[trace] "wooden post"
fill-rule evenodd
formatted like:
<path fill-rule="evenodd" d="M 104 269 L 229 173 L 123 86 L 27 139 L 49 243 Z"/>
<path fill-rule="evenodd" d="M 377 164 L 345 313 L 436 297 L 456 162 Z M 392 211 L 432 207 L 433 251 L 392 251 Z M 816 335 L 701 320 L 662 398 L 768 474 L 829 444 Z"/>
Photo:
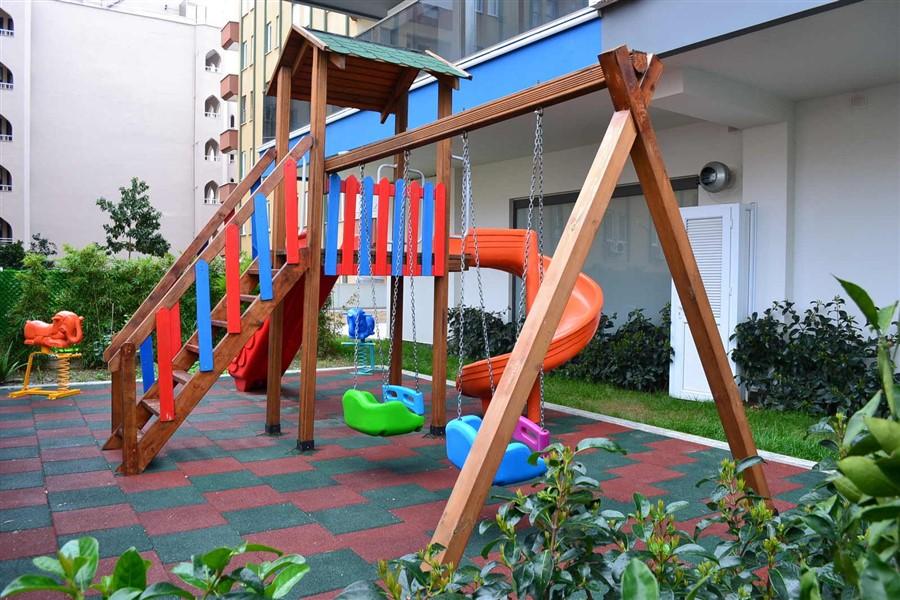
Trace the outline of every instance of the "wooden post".
<path fill-rule="evenodd" d="M 448 326 L 449 280 L 449 254 L 448 250 L 450 230 L 451 204 L 449 198 L 445 205 L 444 231 L 440 233 L 440 241 L 444 246 L 444 275 L 434 277 L 434 288 L 433 313 L 434 317 L 433 346 L 431 417 L 430 434 L 442 436 L 445 432 L 446 417 L 447 344 Z M 451 190 L 451 180 L 452 138 L 447 137 L 436 144 L 436 185 L 443 183 L 447 191 Z M 452 114 L 452 100 L 453 82 L 441 77 L 438 83 L 438 98 L 437 115 L 439 119 Z M 423 260 L 429 259 L 423 256 Z"/>
<path fill-rule="evenodd" d="M 402 276 L 389 278 L 391 292 L 389 314 L 396 305 L 396 312 L 392 317 L 394 325 L 390 332 L 391 358 L 389 369 L 389 383 L 393 385 L 402 385 L 403 339 L 404 297 L 404 282 Z M 408 124 L 408 93 L 405 92 L 397 101 L 395 107 L 395 135 L 406 131 Z M 400 152 L 393 158 L 396 165 L 394 172 L 395 181 L 403 176 L 406 162 L 404 153 Z M 392 256 L 397 252 L 402 252 L 405 247 L 405 240 L 392 240 Z"/>
<path fill-rule="evenodd" d="M 630 154 L 652 218 L 715 402 L 733 456 L 738 460 L 758 454 L 745 412 L 699 271 L 646 107 L 649 94 L 639 84 L 630 60 L 628 50 L 623 46 L 600 56 L 610 95 L 616 110 L 631 110 L 639 134 Z M 770 497 L 769 488 L 761 465 L 756 465 L 746 472 L 747 481 L 760 496 Z M 661 69 L 656 58 L 651 68 Z"/>
<path fill-rule="evenodd" d="M 127 342 L 121 347 L 119 370 L 119 392 L 122 402 L 122 453 L 123 473 L 128 474 L 136 474 L 140 472 L 139 461 L 137 409 L 136 400 L 135 351 L 135 344 Z"/>
<path fill-rule="evenodd" d="M 328 59 L 326 52 L 313 47 L 310 113 L 311 118 L 310 133 L 315 142 L 310 154 L 307 220 L 308 266 L 305 275 L 303 307 L 304 322 L 301 344 L 301 365 L 300 408 L 297 447 L 301 450 L 314 450 L 314 434 L 318 329 L 318 319 L 321 270 L 322 218 L 326 173 L 324 169 Z"/>
<path fill-rule="evenodd" d="M 104 450 L 118 449 L 122 447 L 122 439 L 121 435 L 123 420 L 122 380 L 120 368 L 121 364 L 121 356 L 109 364 L 111 379 L 111 435 L 103 447 Z"/>
<path fill-rule="evenodd" d="M 446 548 L 442 558 L 443 562 L 459 564 L 469 537 L 487 497 L 492 481 L 538 373 L 570 294 L 584 263 L 622 170 L 635 137 L 634 123 L 628 111 L 619 111 L 614 114 L 578 197 L 541 287 L 527 316 L 519 337 L 468 457 L 458 477 L 432 539 Z"/>
<path fill-rule="evenodd" d="M 284 306 L 280 301 L 269 317 L 267 386 L 266 418 L 265 429 L 266 434 L 278 435 L 281 433 L 281 386 Z M 281 66 L 276 75 L 278 79 L 276 103 L 276 162 L 284 159 L 288 152 L 290 127 L 292 69 L 287 66 Z M 275 191 L 271 208 L 272 256 L 272 265 L 276 270 L 282 266 L 282 252 L 285 247 L 285 221 L 284 214 L 286 202 L 296 202 L 296 198 L 285 199 L 285 184 L 280 182 Z"/>

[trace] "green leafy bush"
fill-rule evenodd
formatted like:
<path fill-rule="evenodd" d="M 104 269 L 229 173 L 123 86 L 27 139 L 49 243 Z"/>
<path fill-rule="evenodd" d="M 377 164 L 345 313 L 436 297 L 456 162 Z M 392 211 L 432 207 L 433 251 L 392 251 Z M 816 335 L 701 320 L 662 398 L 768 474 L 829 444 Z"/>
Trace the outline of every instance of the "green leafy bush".
<path fill-rule="evenodd" d="M 732 337 L 737 342 L 732 356 L 739 368 L 738 382 L 746 387 L 750 402 L 763 407 L 781 410 L 799 410 L 814 414 L 832 415 L 839 411 L 856 411 L 879 387 L 875 358 L 876 340 L 867 336 L 847 310 L 843 299 L 838 297 L 829 302 L 814 302 L 801 314 L 792 302 L 777 302 L 761 315 L 755 314 L 737 326 Z"/>
<path fill-rule="evenodd" d="M 689 532 L 679 528 L 678 515 L 683 511 L 692 516 L 699 512 L 684 501 L 654 503 L 635 493 L 633 510 L 628 513 L 604 509 L 598 481 L 590 476 L 576 457 L 589 448 L 620 451 L 613 443 L 602 439 L 584 440 L 574 450 L 555 444 L 543 452 L 549 468 L 543 482 L 532 494 L 519 491 L 502 505 L 494 520 L 480 524 L 480 533 L 496 532 L 496 537 L 481 550 L 486 566 L 442 564 L 440 546 L 431 546 L 416 554 L 379 564 L 380 584 L 359 582 L 345 589 L 342 599 L 392 598 L 559 598 L 575 597 L 635 600 L 680 599 L 884 599 L 900 597 L 900 423 L 897 410 L 900 388 L 894 381 L 898 345 L 888 332 L 897 313 L 898 303 L 879 309 L 859 286 L 842 281 L 845 290 L 860 308 L 873 332 L 879 387 L 870 400 L 848 420 L 842 412 L 821 422 L 811 432 L 828 436 L 821 443 L 835 451 L 835 457 L 816 466 L 824 477 L 819 485 L 799 499 L 797 508 L 778 514 L 746 485 L 742 472 L 762 460 L 755 456 L 738 463 L 726 459 L 712 476 L 697 484 L 714 484 L 706 506 L 710 513 Z M 701 534 L 715 524 L 723 533 L 701 540 Z"/>
<path fill-rule="evenodd" d="M 515 344 L 516 338 L 516 323 L 504 322 L 502 313 L 485 311 L 475 308 L 452 308 L 449 312 L 449 332 L 448 347 L 451 354 L 457 354 L 459 347 L 459 333 L 462 326 L 462 345 L 463 359 L 467 362 L 486 359 L 484 326 L 487 330 L 487 336 L 490 346 L 489 355 L 493 356 L 510 352 Z"/>
<path fill-rule="evenodd" d="M 18 358 L 18 352 L 16 352 L 14 344 L 10 344 L 6 347 L 6 351 L 0 354 L 0 383 L 4 383 L 10 379 L 17 372 L 26 364 Z"/>
<path fill-rule="evenodd" d="M 659 312 L 659 324 L 655 323 L 639 309 L 630 312 L 626 321 L 616 329 L 615 324 L 616 315 L 602 315 L 597 332 L 587 347 L 577 356 L 563 367 L 563 373 L 568 376 L 589 381 L 607 383 L 621 388 L 648 391 L 664 390 L 668 388 L 669 367 L 673 353 L 670 343 L 670 311 L 668 305 Z"/>
<path fill-rule="evenodd" d="M 144 600 L 154 598 L 204 598 L 279 599 L 287 595 L 310 570 L 304 558 L 296 554 L 284 555 L 281 551 L 267 546 L 244 543 L 237 547 L 221 547 L 176 565 L 171 572 L 195 591 L 190 591 L 166 581 L 148 585 L 147 574 L 152 563 L 144 559 L 133 547 L 125 551 L 118 559 L 111 574 L 96 580 L 96 573 L 99 561 L 99 544 L 95 538 L 84 537 L 67 542 L 57 553 L 56 557 L 44 556 L 33 559 L 33 565 L 48 575 L 32 574 L 17 577 L 0 594 L 0 598 L 28 592 L 55 592 L 77 600 L 82 600 L 89 594 L 99 593 L 102 598 L 116 600 Z M 250 552 L 273 554 L 276 560 L 259 563 L 248 562 L 228 572 L 228 567 L 234 558 Z"/>
<path fill-rule="evenodd" d="M 17 241 L 12 243 L 0 244 L 0 268 L 7 269 L 20 269 L 26 253 L 22 241 Z"/>

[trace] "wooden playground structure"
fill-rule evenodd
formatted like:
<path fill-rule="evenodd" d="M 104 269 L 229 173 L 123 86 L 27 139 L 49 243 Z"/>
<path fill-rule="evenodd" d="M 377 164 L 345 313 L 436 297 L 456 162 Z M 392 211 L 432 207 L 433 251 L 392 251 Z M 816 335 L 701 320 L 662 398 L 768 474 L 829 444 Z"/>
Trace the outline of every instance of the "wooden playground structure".
<path fill-rule="evenodd" d="M 341 250 L 322 236 L 337 229 L 334 216 L 324 215 L 330 175 L 391 156 L 397 176 L 405 171 L 408 151 L 434 143 L 437 149 L 432 204 L 431 237 L 418 230 L 406 246 L 408 273 L 434 277 L 433 388 L 430 400 L 430 433 L 441 436 L 446 425 L 447 338 L 449 276 L 470 264 L 459 243 L 450 243 L 450 213 L 451 147 L 452 137 L 604 89 L 609 92 L 615 110 L 499 383 L 484 415 L 483 422 L 432 538 L 446 548 L 443 558 L 458 564 L 490 489 L 493 478 L 534 387 L 550 344 L 628 157 L 633 162 L 700 357 L 733 455 L 739 459 L 757 454 L 741 400 L 687 236 L 647 110 L 663 67 L 658 57 L 620 47 L 600 55 L 599 63 L 488 103 L 453 114 L 452 93 L 467 74 L 435 55 L 401 50 L 294 27 L 287 38 L 267 93 L 276 97 L 276 143 L 255 164 L 103 353 L 112 376 L 111 435 L 104 448 L 122 450 L 122 473 L 142 473 L 224 371 L 235 366 L 252 349 L 265 355 L 265 373 L 267 404 L 265 432 L 281 433 L 281 376 L 298 349 L 302 354 L 297 449 L 307 451 L 315 449 L 316 367 L 317 327 L 301 327 L 294 312 L 312 323 L 337 274 L 352 274 L 364 264 L 391 278 L 394 312 L 388 380 L 399 386 L 402 374 L 403 271 L 390 270 L 404 250 L 396 235 L 390 252 L 386 247 L 387 202 L 379 202 L 374 249 L 368 238 L 357 245 L 353 218 L 345 218 Z M 350 107 L 394 116 L 395 136 L 326 158 L 326 105 Z M 437 120 L 407 131 L 408 92 L 420 71 L 437 79 Z M 310 101 L 310 133 L 289 148 L 290 99 Z M 225 297 L 214 307 L 209 302 L 209 263 L 224 253 L 227 289 Z M 184 340 L 181 333 L 179 301 L 193 288 L 197 298 L 197 330 Z M 309 152 L 305 226 L 301 234 L 296 161 Z M 254 260 L 241 273 L 239 228 L 249 219 L 254 233 Z M 770 495 L 763 471 L 758 464 L 747 472 L 748 483 L 763 496 Z M 346 202 L 355 201 L 360 182 L 346 178 L 342 184 Z M 138 393 L 135 355 L 140 347 L 144 393 Z M 345 214 L 354 215 L 355 205 L 345 205 Z"/>

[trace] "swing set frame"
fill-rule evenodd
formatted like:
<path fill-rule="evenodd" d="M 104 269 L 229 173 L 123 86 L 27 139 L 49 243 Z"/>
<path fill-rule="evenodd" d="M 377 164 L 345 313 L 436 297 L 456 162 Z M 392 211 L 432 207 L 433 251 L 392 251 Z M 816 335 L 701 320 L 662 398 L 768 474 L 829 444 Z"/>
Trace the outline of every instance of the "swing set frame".
<path fill-rule="evenodd" d="M 615 110 L 521 332 L 471 450 L 438 523 L 432 541 L 443 545 L 442 561 L 458 564 L 487 498 L 493 478 L 535 382 L 562 313 L 587 256 L 628 157 L 632 160 L 711 390 L 732 453 L 738 460 L 758 454 L 744 409 L 676 201 L 647 109 L 663 68 L 659 57 L 619 47 L 599 55 L 599 63 L 488 103 L 452 115 L 452 90 L 459 86 L 456 77 L 437 75 L 438 120 L 407 131 L 408 85 L 391 100 L 389 111 L 395 115 L 395 136 L 325 159 L 326 99 L 330 98 L 329 74 L 340 74 L 345 58 L 311 42 L 294 62 L 281 60 L 268 93 L 276 95 L 276 152 L 279 157 L 288 153 L 291 83 L 304 52 L 311 51 L 309 98 L 311 105 L 310 135 L 315 142 L 310 152 L 309 199 L 306 222 L 309 248 L 322 247 L 323 204 L 327 175 L 394 155 L 398 173 L 404 171 L 404 152 L 436 143 L 436 183 L 451 184 L 451 137 L 607 88 Z M 434 279 L 434 350 L 431 431 L 442 434 L 446 419 L 448 269 Z M 317 327 L 304 327 L 301 345 L 301 380 L 298 448 L 314 449 Z M 269 356 L 267 430 L 279 428 L 280 385 L 281 309 L 273 312 Z M 317 314 L 322 273 L 320 252 L 310 252 L 304 292 L 304 314 Z M 395 327 L 389 334 L 394 345 L 389 378 L 391 384 L 400 384 L 402 357 L 402 277 L 397 288 Z M 745 473 L 749 484 L 764 498 L 770 493 L 761 465 L 755 465 Z M 444 258 L 449 261 L 449 213 L 444 220 Z M 273 215 L 281 215 L 285 194 L 277 192 Z M 284 224 L 273 222 L 273 239 L 283 240 Z"/>

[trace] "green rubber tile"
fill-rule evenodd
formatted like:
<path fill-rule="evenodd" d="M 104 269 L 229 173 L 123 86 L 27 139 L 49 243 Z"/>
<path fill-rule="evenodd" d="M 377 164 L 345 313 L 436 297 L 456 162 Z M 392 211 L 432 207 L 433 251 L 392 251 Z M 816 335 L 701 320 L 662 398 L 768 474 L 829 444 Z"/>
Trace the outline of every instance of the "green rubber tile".
<path fill-rule="evenodd" d="M 362 495 L 366 497 L 370 500 L 370 504 L 377 504 L 388 509 L 392 508 L 396 508 L 431 502 L 441 499 L 441 496 L 416 484 L 404 484 L 395 486 L 374 489 L 363 492 Z"/>
<path fill-rule="evenodd" d="M 291 444 L 267 446 L 233 451 L 225 454 L 232 456 L 237 460 L 241 462 L 254 462 L 282 458 L 296 453 L 295 447 L 296 441 Z"/>
<path fill-rule="evenodd" d="M 128 494 L 124 501 L 132 505 L 136 512 L 143 512 L 189 505 L 203 504 L 207 501 L 198 490 L 191 486 L 179 486 L 181 487 L 168 488 Z"/>
<path fill-rule="evenodd" d="M 56 405 L 50 405 L 38 407 L 34 407 L 31 411 L 35 414 L 46 414 L 63 413 L 73 411 L 72 407 L 62 404 L 58 404 Z M 85 412 L 79 405 L 77 408 L 80 412 Z M 108 411 L 108 406 L 106 408 Z"/>
<path fill-rule="evenodd" d="M 88 421 L 87 424 L 88 428 L 92 431 L 104 431 L 108 432 L 110 429 L 110 420 L 105 420 L 103 421 Z"/>
<path fill-rule="evenodd" d="M 224 413 L 232 415 L 243 414 L 265 414 L 265 409 L 260 407 L 250 406 L 238 406 L 223 409 Z"/>
<path fill-rule="evenodd" d="M 35 567 L 30 557 L 23 559 L 17 559 L 0 561 L 0 589 L 4 588 L 14 579 L 24 574 L 43 574 L 40 570 Z M 39 597 L 35 594 L 30 597 Z"/>
<path fill-rule="evenodd" d="M 377 576 L 376 566 L 368 564 L 358 555 L 349 548 L 335 551 L 318 554 L 306 557 L 310 570 L 292 591 L 290 597 L 298 597 L 323 593 L 339 588 L 343 588 L 352 583 L 361 580 L 374 580 Z"/>
<path fill-rule="evenodd" d="M 358 504 L 315 512 L 310 515 L 321 525 L 334 534 L 340 534 L 368 529 L 403 522 L 383 507 L 370 503 L 368 504 Z"/>
<path fill-rule="evenodd" d="M 98 444 L 96 440 L 93 436 L 72 436 L 70 437 L 61 437 L 47 438 L 38 441 L 41 449 L 66 448 L 80 446 L 90 446 Z"/>
<path fill-rule="evenodd" d="M 83 427 L 85 423 L 84 419 L 80 418 L 76 418 L 72 419 L 50 420 L 35 421 L 35 429 L 39 430 L 62 429 L 79 427 Z"/>
<path fill-rule="evenodd" d="M 23 428 L 18 428 L 0 429 L 0 439 L 19 437 L 22 437 L 34 434 L 34 427 L 25 427 Z"/>
<path fill-rule="evenodd" d="M 190 415 L 188 419 L 187 419 L 189 423 L 202 423 L 218 421 L 229 421 L 231 416 L 223 413 L 196 413 Z"/>
<path fill-rule="evenodd" d="M 44 473 L 47 475 L 57 475 L 88 472 L 92 471 L 105 470 L 109 468 L 107 461 L 104 457 L 89 458 L 43 462 Z"/>
<path fill-rule="evenodd" d="M 166 564 L 179 561 L 187 561 L 194 555 L 203 554 L 215 548 L 225 546 L 235 546 L 241 543 L 242 539 L 235 529 L 229 526 L 219 526 L 196 530 L 156 536 L 151 536 L 152 544 L 162 563 Z"/>
<path fill-rule="evenodd" d="M 262 485 L 264 482 L 257 476 L 251 472 L 246 470 L 240 470 L 214 474 L 193 476 L 189 478 L 193 486 L 201 492 L 211 492 Z"/>
<path fill-rule="evenodd" d="M 30 471 L 26 472 L 0 475 L 0 490 L 8 490 L 28 488 L 42 486 L 44 481 L 43 474 L 39 471 Z"/>
<path fill-rule="evenodd" d="M 358 456 L 349 456 L 340 458 L 317 461 L 311 462 L 316 470 L 325 473 L 330 476 L 338 474 L 349 473 L 372 470 L 378 466 L 371 461 Z"/>
<path fill-rule="evenodd" d="M 19 446 L 21 447 L 0 448 L 0 460 L 6 460 L 26 458 L 37 458 L 39 455 L 39 450 L 37 446 Z"/>
<path fill-rule="evenodd" d="M 313 519 L 309 515 L 292 504 L 286 503 L 222 513 L 224 517 L 235 530 L 242 535 L 297 526 L 312 523 Z"/>
<path fill-rule="evenodd" d="M 335 485 L 335 481 L 325 473 L 320 471 L 305 471 L 303 472 L 281 474 L 262 477 L 263 482 L 267 484 L 277 491 L 282 492 L 289 492 L 320 488 Z"/>
<path fill-rule="evenodd" d="M 362 449 L 370 447 L 389 445 L 391 442 L 389 438 L 376 436 L 369 436 L 361 434 L 356 436 L 344 437 L 336 438 L 329 440 L 329 442 L 340 446 L 346 449 Z"/>
<path fill-rule="evenodd" d="M 427 460 L 420 456 L 409 456 L 411 457 L 396 458 L 380 461 L 374 463 L 377 467 L 402 475 L 412 474 L 435 470 L 442 470 L 447 468 L 447 462 Z"/>
<path fill-rule="evenodd" d="M 206 437 L 211 440 L 235 439 L 242 438 L 251 438 L 260 434 L 259 430 L 248 428 L 231 428 L 205 432 Z"/>
<path fill-rule="evenodd" d="M 225 457 L 229 454 L 223 449 L 215 445 L 170 450 L 166 452 L 166 458 L 176 463 L 197 460 L 202 460 Z"/>
<path fill-rule="evenodd" d="M 60 546 L 70 540 L 86 536 L 95 537 L 98 541 L 101 558 L 117 557 L 128 549 L 134 547 L 139 551 L 153 550 L 153 545 L 142 526 L 138 525 L 128 526 L 73 534 L 59 537 Z"/>
<path fill-rule="evenodd" d="M 163 456 L 157 455 L 150 463 L 144 471 L 145 473 L 160 472 L 176 470 L 178 467 L 177 463 L 169 457 L 164 455 Z M 118 464 L 118 459 L 114 459 L 116 464 Z"/>
<path fill-rule="evenodd" d="M 175 433 L 173 436 L 173 439 L 194 438 L 201 437 L 205 435 L 195 428 L 183 424 Z"/>
<path fill-rule="evenodd" d="M 54 492 L 50 492 L 47 497 L 52 511 L 66 511 L 125 503 L 127 498 L 120 488 L 113 486 L 100 487 Z"/>
<path fill-rule="evenodd" d="M 6 532 L 44 527 L 48 527 L 52 525 L 49 507 L 46 504 L 37 506 L 0 510 L 0 532 Z"/>

